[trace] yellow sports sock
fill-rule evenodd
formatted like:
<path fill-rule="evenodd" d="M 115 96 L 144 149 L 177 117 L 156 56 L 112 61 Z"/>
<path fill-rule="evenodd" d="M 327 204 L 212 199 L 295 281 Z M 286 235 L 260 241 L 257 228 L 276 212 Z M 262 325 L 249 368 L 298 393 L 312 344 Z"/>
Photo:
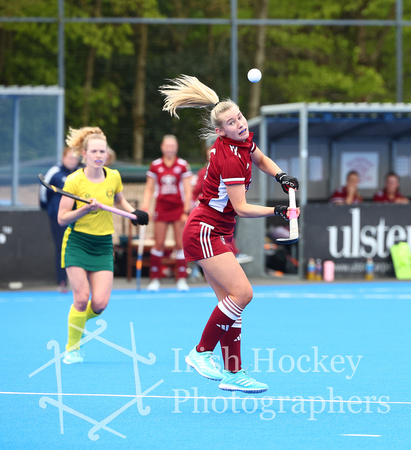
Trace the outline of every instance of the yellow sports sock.
<path fill-rule="evenodd" d="M 76 310 L 72 304 L 69 312 L 68 321 L 69 326 L 68 327 L 68 341 L 66 346 L 66 350 L 74 350 L 74 349 L 78 350 L 80 347 L 78 344 L 82 337 L 83 331 L 82 331 L 85 327 L 87 319 L 87 312 L 85 311 L 81 312 Z M 69 325 L 72 324 L 80 328 L 79 330 Z"/>
<path fill-rule="evenodd" d="M 87 306 L 86 310 L 87 320 L 94 318 L 100 315 L 101 313 L 98 314 L 94 312 L 91 306 L 91 300 L 89 300 Z"/>

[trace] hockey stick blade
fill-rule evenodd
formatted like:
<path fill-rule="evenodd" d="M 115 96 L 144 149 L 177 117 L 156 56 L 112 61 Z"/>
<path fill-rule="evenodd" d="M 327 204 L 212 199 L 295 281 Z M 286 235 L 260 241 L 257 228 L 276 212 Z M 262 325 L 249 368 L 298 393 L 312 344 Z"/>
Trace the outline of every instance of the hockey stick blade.
<path fill-rule="evenodd" d="M 38 176 L 41 183 L 48 189 L 55 192 L 73 199 L 76 200 L 89 204 L 92 203 L 88 200 L 70 193 L 63 190 L 57 187 L 46 182 L 44 176 L 40 173 Z"/>
<path fill-rule="evenodd" d="M 280 244 L 292 244 L 298 241 L 299 239 L 298 233 L 293 235 L 292 236 L 291 232 L 289 238 L 280 238 L 276 239 L 276 242 Z"/>

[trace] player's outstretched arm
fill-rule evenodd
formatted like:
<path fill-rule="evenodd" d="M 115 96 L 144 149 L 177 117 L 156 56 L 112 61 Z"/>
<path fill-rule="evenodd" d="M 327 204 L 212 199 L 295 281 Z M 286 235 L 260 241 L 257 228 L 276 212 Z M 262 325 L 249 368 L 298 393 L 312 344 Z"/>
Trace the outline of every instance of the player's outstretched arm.
<path fill-rule="evenodd" d="M 134 209 L 130 204 L 124 197 L 123 192 L 116 193 L 115 200 L 116 206 L 122 209 L 135 215 L 138 219 L 131 219 L 132 225 L 148 225 L 149 217 L 147 212 L 142 211 L 138 209 L 134 210 Z"/>
<path fill-rule="evenodd" d="M 297 179 L 284 173 L 277 164 L 267 156 L 263 154 L 259 148 L 257 147 L 252 156 L 253 162 L 260 170 L 269 175 L 273 177 L 280 183 L 282 188 L 284 192 L 288 194 L 290 188 L 297 190 L 299 186 L 299 183 Z"/>

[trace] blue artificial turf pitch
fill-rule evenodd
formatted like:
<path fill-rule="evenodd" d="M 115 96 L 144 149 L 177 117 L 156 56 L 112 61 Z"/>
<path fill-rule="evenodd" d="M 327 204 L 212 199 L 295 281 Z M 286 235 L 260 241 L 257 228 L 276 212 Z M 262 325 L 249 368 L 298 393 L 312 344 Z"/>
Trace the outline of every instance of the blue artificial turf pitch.
<path fill-rule="evenodd" d="M 164 289 L 154 294 L 146 291 L 114 290 L 108 307 L 100 319 L 88 321 L 83 364 L 67 366 L 60 359 L 66 343 L 68 309 L 72 302 L 71 294 L 31 291 L 0 292 L 0 315 L 3 344 L 0 356 L 0 448 L 64 448 L 219 449 L 280 448 L 288 449 L 411 448 L 411 326 L 411 282 L 326 283 L 255 286 L 253 302 L 243 312 L 242 349 L 243 363 L 253 377 L 269 385 L 269 391 L 256 395 L 220 391 L 217 383 L 203 378 L 185 364 L 184 358 L 198 341 L 204 326 L 216 302 L 210 288 L 193 288 L 187 293 L 179 293 L 174 289 Z M 215 352 L 218 357 L 222 354 L 218 346 Z"/>

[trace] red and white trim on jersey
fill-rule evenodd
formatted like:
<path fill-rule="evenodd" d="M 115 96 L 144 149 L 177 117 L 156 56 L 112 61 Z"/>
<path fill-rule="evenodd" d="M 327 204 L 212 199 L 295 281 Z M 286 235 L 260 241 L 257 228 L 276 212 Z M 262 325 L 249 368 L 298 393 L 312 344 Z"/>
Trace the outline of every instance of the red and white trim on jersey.
<path fill-rule="evenodd" d="M 227 192 L 226 185 L 235 184 L 240 184 L 245 183 L 245 177 L 233 178 L 227 178 L 223 179 L 220 175 L 220 183 L 218 189 L 218 194 L 217 198 L 214 198 L 209 201 L 208 205 L 219 212 L 223 212 L 229 202 L 229 198 Z"/>
<path fill-rule="evenodd" d="M 245 177 L 240 177 L 242 178 L 227 178 L 223 179 L 223 182 L 226 184 L 240 184 L 245 182 Z"/>
<path fill-rule="evenodd" d="M 200 242 L 203 253 L 204 258 L 208 258 L 214 255 L 210 237 L 211 233 L 211 232 L 214 228 L 214 227 L 206 223 L 202 222 L 200 222 L 201 227 L 200 232 Z"/>
<path fill-rule="evenodd" d="M 223 212 L 229 201 L 229 198 L 227 193 L 226 186 L 223 180 L 220 175 L 220 183 L 218 187 L 218 194 L 217 198 L 213 198 L 209 201 L 208 205 L 214 209 L 220 212 Z"/>
<path fill-rule="evenodd" d="M 229 318 L 235 321 L 240 317 L 242 312 L 243 312 L 243 309 L 233 302 L 231 298 L 228 296 L 224 298 L 218 303 L 218 308 Z"/>

